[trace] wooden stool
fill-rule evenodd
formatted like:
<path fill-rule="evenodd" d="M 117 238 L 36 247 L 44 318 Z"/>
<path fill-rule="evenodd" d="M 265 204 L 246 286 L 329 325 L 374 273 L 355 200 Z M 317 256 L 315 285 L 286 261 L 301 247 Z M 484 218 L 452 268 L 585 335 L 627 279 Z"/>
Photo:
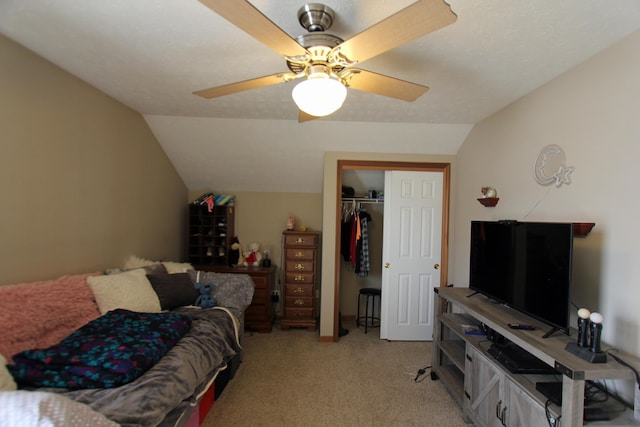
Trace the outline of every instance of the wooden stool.
<path fill-rule="evenodd" d="M 368 328 L 380 326 L 380 318 L 375 316 L 376 297 L 378 297 L 378 302 L 380 302 L 381 290 L 377 288 L 363 288 L 359 290 L 358 305 L 358 309 L 356 321 L 357 327 L 364 326 L 365 330 L 365 335 L 368 331 Z M 365 315 L 361 317 L 361 304 L 363 295 L 365 298 Z M 369 302 L 371 298 L 371 315 L 369 315 Z M 378 311 L 380 314 L 380 309 Z"/>

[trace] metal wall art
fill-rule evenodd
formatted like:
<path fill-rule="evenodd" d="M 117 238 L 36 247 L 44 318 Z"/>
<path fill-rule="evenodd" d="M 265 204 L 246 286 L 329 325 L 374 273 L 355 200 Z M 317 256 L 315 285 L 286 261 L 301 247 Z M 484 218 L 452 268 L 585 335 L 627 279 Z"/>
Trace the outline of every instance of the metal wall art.
<path fill-rule="evenodd" d="M 574 170 L 574 166 L 567 166 L 566 161 L 565 154 L 562 148 L 557 145 L 548 145 L 539 152 L 534 165 L 534 178 L 538 184 L 545 186 L 553 184 L 558 188 L 563 184 L 570 184 L 571 180 L 569 176 Z"/>

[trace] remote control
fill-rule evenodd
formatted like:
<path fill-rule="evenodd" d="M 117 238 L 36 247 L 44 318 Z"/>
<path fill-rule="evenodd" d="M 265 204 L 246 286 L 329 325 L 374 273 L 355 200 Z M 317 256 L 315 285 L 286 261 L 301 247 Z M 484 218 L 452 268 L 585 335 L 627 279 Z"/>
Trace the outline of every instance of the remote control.
<path fill-rule="evenodd" d="M 511 329 L 530 330 L 535 330 L 535 327 L 531 325 L 523 324 L 509 323 L 508 325 Z"/>

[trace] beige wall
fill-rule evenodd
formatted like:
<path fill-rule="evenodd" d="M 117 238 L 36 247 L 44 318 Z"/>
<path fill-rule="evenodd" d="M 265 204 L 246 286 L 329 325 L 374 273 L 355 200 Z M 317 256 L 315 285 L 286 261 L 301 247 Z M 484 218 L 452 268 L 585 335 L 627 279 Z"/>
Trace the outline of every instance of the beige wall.
<path fill-rule="evenodd" d="M 0 284 L 52 278 L 65 274 L 95 271 L 120 265 L 130 253 L 151 258 L 178 259 L 184 251 L 185 210 L 186 188 L 140 115 L 8 39 L 0 35 L 0 182 L 2 198 L 0 213 Z"/>
<path fill-rule="evenodd" d="M 232 190 L 222 190 L 213 188 L 195 191 L 189 190 L 189 201 L 193 200 L 202 194 L 209 192 L 220 194 L 233 194 L 235 198 L 235 233 L 238 237 L 244 252 L 251 241 L 260 243 L 262 250 L 269 249 L 272 264 L 278 267 L 277 272 L 278 279 L 282 278 L 282 232 L 286 229 L 287 217 L 292 214 L 296 219 L 296 227 L 305 225 L 310 230 L 320 231 L 322 224 L 322 195 L 318 193 L 294 193 L 240 192 Z"/>
<path fill-rule="evenodd" d="M 640 175 L 640 31 L 626 39 L 585 62 L 475 126 L 458 154 L 457 192 L 454 201 L 456 212 L 453 233 L 453 282 L 464 287 L 468 282 L 469 224 L 472 219 L 504 219 L 552 221 L 595 222 L 596 226 L 588 237 L 574 239 L 573 301 L 578 305 L 604 314 L 603 340 L 640 356 L 640 287 L 637 282 L 640 275 L 640 239 L 638 186 Z M 533 180 L 533 164 L 540 150 L 548 144 L 559 144 L 566 152 L 566 164 L 575 168 L 569 185 L 542 187 Z M 500 200 L 496 208 L 484 208 L 476 201 L 482 185 L 496 186 Z"/>

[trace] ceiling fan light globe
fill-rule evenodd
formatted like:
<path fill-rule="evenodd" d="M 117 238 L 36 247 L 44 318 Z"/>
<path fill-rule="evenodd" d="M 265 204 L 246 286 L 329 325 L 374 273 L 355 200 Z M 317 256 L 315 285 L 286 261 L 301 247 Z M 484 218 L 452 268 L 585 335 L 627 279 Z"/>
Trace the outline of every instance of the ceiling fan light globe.
<path fill-rule="evenodd" d="M 346 98 L 347 90 L 345 86 L 337 80 L 329 78 L 311 78 L 298 83 L 294 88 L 292 92 L 292 96 L 299 109 L 308 114 L 317 117 L 321 117 L 329 115 L 338 110 L 343 104 Z"/>

